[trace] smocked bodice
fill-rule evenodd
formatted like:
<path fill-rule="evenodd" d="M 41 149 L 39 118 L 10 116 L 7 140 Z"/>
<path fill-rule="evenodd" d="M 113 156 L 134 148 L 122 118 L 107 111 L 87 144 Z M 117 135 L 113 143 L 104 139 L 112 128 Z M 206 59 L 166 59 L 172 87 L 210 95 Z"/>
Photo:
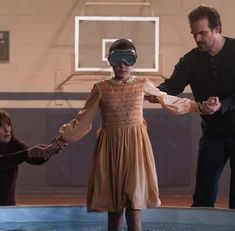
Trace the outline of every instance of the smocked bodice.
<path fill-rule="evenodd" d="M 103 123 L 103 127 L 118 126 L 126 126 L 130 125 L 139 124 L 143 122 L 143 102 L 144 92 L 143 94 L 144 80 L 135 79 L 133 82 L 129 83 L 121 82 L 118 84 L 113 84 L 108 81 L 99 82 L 98 87 L 101 92 L 101 97 L 100 106 L 102 119 Z"/>

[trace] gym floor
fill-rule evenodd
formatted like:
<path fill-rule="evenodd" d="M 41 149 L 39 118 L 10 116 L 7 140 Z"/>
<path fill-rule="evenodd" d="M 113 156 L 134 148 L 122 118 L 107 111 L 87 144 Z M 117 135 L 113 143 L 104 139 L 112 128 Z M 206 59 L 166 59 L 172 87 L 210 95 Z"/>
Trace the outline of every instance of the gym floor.
<path fill-rule="evenodd" d="M 64 204 L 75 205 L 86 205 L 86 194 L 84 190 L 81 190 L 81 192 L 68 194 L 69 193 L 62 193 L 44 194 L 46 193 L 41 194 L 37 193 L 31 194 L 22 193 L 17 195 L 16 199 L 17 205 L 60 205 Z M 160 197 L 162 202 L 162 206 L 165 207 L 171 206 L 176 207 L 190 207 L 192 202 L 192 196 L 190 195 L 164 195 Z M 217 200 L 215 207 L 222 208 L 228 208 L 228 199 L 224 197 L 220 196 Z"/>

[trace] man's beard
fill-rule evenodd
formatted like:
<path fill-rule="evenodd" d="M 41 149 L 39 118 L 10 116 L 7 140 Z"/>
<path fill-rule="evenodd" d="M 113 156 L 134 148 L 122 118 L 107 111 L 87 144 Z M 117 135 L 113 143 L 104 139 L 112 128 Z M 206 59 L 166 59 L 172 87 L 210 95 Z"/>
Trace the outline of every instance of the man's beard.
<path fill-rule="evenodd" d="M 207 46 L 203 43 L 197 43 L 197 48 L 198 46 L 199 51 L 204 52 L 208 51 L 209 50 Z"/>

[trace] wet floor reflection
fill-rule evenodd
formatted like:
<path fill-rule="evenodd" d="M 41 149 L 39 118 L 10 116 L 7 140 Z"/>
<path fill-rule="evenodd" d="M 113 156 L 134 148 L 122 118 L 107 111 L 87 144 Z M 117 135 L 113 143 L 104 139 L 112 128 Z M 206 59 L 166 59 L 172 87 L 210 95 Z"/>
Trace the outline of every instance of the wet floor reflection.
<path fill-rule="evenodd" d="M 106 228 L 106 224 L 102 222 L 78 222 L 80 223 L 74 222 L 33 222 L 29 223 L 19 222 L 12 222 L 8 223 L 4 222 L 0 224 L 0 231 L 40 231 L 44 230 L 49 231 L 87 231 L 94 231 L 98 230 L 103 231 L 107 230 Z M 151 222 L 143 223 L 143 231 L 199 231 L 197 230 L 204 231 L 231 231 L 235 230 L 235 226 L 231 227 L 232 226 L 220 225 L 214 225 L 192 224 L 159 224 Z M 123 230 L 127 231 L 127 227 Z"/>

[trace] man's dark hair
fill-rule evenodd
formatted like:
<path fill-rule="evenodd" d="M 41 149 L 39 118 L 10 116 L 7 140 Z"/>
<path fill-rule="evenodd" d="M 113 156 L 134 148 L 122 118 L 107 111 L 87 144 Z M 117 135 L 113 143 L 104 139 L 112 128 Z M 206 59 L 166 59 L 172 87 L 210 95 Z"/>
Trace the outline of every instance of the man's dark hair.
<path fill-rule="evenodd" d="M 217 10 L 211 6 L 201 5 L 200 6 L 193 10 L 188 14 L 189 23 L 192 24 L 196 22 L 201 19 L 208 19 L 208 24 L 209 28 L 214 29 L 218 27 L 219 27 L 219 32 L 220 34 L 222 30 L 222 26 L 220 16 Z"/>

